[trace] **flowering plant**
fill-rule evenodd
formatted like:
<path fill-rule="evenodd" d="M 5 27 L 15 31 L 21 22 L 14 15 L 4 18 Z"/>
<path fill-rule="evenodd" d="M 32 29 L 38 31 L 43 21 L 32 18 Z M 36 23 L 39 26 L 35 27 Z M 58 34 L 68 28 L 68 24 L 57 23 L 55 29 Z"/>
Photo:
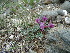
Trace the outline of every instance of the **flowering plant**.
<path fill-rule="evenodd" d="M 48 25 L 45 25 L 46 21 L 47 20 L 49 19 L 45 17 L 47 16 L 43 16 L 41 20 L 39 19 L 41 18 L 39 18 L 35 20 L 40 26 L 40 28 L 42 31 L 46 28 L 53 28 L 54 26 L 54 25 L 51 21 L 51 19 Z"/>
<path fill-rule="evenodd" d="M 24 31 L 22 28 L 21 32 L 26 38 L 26 40 L 32 40 L 36 38 L 42 38 L 44 34 L 45 35 L 47 33 L 46 29 L 53 28 L 54 26 L 54 25 L 51 21 L 50 19 L 49 23 L 47 20 L 49 19 L 45 17 L 47 16 L 43 16 L 42 19 L 38 18 L 34 21 L 37 21 L 35 22 L 39 24 L 37 24 L 32 26 L 28 25 L 27 24 L 28 27 L 25 26 Z"/>

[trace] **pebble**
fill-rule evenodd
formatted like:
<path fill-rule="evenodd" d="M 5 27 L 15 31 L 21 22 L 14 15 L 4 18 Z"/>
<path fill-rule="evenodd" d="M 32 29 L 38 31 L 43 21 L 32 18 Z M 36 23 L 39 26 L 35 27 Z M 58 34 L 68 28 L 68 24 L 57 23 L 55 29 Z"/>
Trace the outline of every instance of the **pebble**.
<path fill-rule="evenodd" d="M 65 10 L 63 10 L 65 16 L 66 16 L 68 12 Z"/>
<path fill-rule="evenodd" d="M 17 31 L 20 31 L 22 29 L 19 27 L 17 27 Z"/>
<path fill-rule="evenodd" d="M 68 17 L 65 18 L 65 23 L 68 24 L 70 24 L 70 18 Z"/>
<path fill-rule="evenodd" d="M 46 0 L 42 3 L 47 4 L 49 4 L 53 2 L 50 0 Z"/>
<path fill-rule="evenodd" d="M 13 39 L 14 37 L 14 35 L 12 35 L 8 38 Z"/>

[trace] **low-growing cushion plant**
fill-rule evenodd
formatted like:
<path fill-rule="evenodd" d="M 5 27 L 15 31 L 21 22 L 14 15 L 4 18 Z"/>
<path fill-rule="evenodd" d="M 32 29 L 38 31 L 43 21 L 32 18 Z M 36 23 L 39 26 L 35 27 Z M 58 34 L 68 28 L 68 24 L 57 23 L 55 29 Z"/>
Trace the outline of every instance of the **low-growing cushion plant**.
<path fill-rule="evenodd" d="M 21 32 L 26 38 L 26 40 L 33 40 L 35 38 L 42 38 L 45 34 L 45 32 L 46 34 L 49 29 L 54 27 L 54 25 L 51 21 L 51 19 L 48 23 L 47 20 L 49 19 L 45 17 L 47 16 L 43 16 L 42 19 L 38 18 L 35 20 L 35 22 L 36 24 L 32 26 L 28 25 L 30 27 L 26 27 L 25 25 L 24 29 L 21 30 Z M 46 24 L 47 23 L 49 24 Z"/>

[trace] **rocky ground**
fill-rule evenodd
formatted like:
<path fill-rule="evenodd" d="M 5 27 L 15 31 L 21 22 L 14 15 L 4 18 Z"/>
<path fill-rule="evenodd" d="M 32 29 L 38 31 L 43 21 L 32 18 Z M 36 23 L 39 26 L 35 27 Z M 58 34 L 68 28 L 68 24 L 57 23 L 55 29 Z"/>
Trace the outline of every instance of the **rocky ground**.
<path fill-rule="evenodd" d="M 11 14 L 9 9 L 11 8 L 6 9 L 8 8 L 6 8 L 4 12 L 6 13 L 1 13 L 0 16 L 1 16 L 0 18 L 4 17 L 2 18 L 6 20 L 1 20 L 0 33 L 0 53 L 70 53 L 70 1 L 68 0 L 63 1 L 65 0 L 42 0 L 39 4 L 41 5 L 36 6 L 36 7 L 25 12 L 24 10 L 23 13 L 22 10 L 23 9 L 18 9 L 17 11 L 13 10 L 16 12 L 11 12 Z M 55 25 L 55 27 L 49 30 L 48 31 L 42 38 L 36 38 L 30 41 L 25 41 L 25 36 L 24 38 L 23 34 L 20 33 L 20 30 L 23 28 L 19 26 L 17 27 L 15 26 L 19 25 L 16 23 L 20 22 L 20 23 L 25 21 L 21 19 L 22 18 L 24 19 L 25 17 L 23 15 L 25 15 L 27 16 L 28 15 L 29 20 L 30 19 L 33 17 L 30 17 L 34 14 L 31 14 L 32 12 L 37 14 L 41 16 L 39 17 L 43 16 L 47 16 L 49 19 L 50 21 L 50 18 Z M 17 16 L 21 17 L 20 19 L 17 19 L 11 17 L 15 17 Z M 9 23 L 14 23 L 15 25 L 12 24 L 12 25 Z M 30 20 L 26 22 L 32 21 Z M 24 14 L 22 15 L 21 12 Z M 16 2 L 18 0 L 14 1 Z M 35 19 L 36 18 L 32 19 L 35 20 Z M 31 13 L 28 12 L 30 11 Z M 29 13 L 27 14 L 25 13 Z M 3 23 L 4 22 L 6 23 Z M 9 24 L 6 24 L 7 23 Z M 16 27 L 13 27 L 14 26 Z"/>

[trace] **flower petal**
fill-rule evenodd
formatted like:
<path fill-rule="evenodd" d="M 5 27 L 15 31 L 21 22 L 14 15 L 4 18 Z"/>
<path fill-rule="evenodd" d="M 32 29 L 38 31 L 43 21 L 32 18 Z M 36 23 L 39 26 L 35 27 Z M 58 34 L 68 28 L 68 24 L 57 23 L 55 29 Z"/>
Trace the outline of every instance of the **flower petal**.
<path fill-rule="evenodd" d="M 35 20 L 37 23 L 40 23 L 40 19 L 39 18 Z"/>
<path fill-rule="evenodd" d="M 48 27 L 53 28 L 55 26 L 51 21 L 51 19 L 48 25 Z"/>
<path fill-rule="evenodd" d="M 54 28 L 54 24 L 49 24 L 48 27 L 53 28 Z"/>
<path fill-rule="evenodd" d="M 44 21 L 46 21 L 48 18 L 47 19 L 45 15 L 42 19 Z"/>
<path fill-rule="evenodd" d="M 43 32 L 44 28 L 44 22 L 41 22 L 40 25 L 40 30 L 41 28 Z"/>

